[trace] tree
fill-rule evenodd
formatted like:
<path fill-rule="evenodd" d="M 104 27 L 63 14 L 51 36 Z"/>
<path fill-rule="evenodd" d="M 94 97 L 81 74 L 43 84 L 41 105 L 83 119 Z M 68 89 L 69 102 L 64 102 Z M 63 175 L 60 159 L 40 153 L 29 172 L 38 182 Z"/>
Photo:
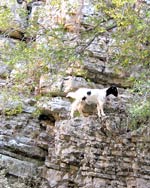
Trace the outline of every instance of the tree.
<path fill-rule="evenodd" d="M 111 63 L 115 63 L 118 67 L 123 67 L 128 71 L 138 65 L 143 70 L 132 79 L 135 81 L 134 93 L 136 91 L 142 95 L 147 91 L 150 91 L 149 84 L 149 75 L 150 55 L 149 51 L 150 45 L 150 34 L 149 30 L 150 14 L 149 8 L 144 1 L 136 0 L 95 0 L 90 2 L 91 8 L 87 15 L 85 12 L 86 2 L 83 0 L 76 1 L 76 3 L 72 4 L 68 1 L 58 0 L 49 1 L 48 7 L 44 6 L 43 1 L 36 3 L 43 3 L 43 6 L 38 6 L 41 8 L 34 7 L 33 1 L 26 1 L 26 9 L 30 4 L 31 12 L 26 12 L 26 10 L 18 14 L 27 18 L 27 23 L 24 29 L 20 31 L 21 37 L 20 36 L 21 41 L 16 44 L 13 48 L 7 45 L 4 47 L 2 60 L 14 67 L 21 62 L 21 71 L 16 72 L 14 80 L 16 81 L 15 88 L 19 87 L 19 92 L 24 84 L 24 92 L 26 92 L 28 87 L 29 94 L 38 84 L 40 75 L 47 72 L 51 72 L 51 74 L 57 74 L 58 70 L 60 74 L 64 74 L 64 70 L 72 63 L 78 62 L 82 63 L 82 59 L 89 56 L 89 48 L 93 41 L 100 36 L 109 36 L 112 40 L 111 45 L 107 45 L 107 55 L 104 61 Z M 4 9 L 1 8 L 0 17 L 1 28 L 0 30 L 2 34 L 13 38 L 9 33 L 9 29 L 4 30 L 4 28 L 9 28 L 10 16 L 12 16 L 11 9 L 7 7 Z M 146 96 L 140 98 L 139 105 L 146 99 L 146 106 L 149 92 L 146 92 Z M 21 87 L 17 84 L 21 81 Z M 4 19 L 5 16 L 8 19 Z"/>

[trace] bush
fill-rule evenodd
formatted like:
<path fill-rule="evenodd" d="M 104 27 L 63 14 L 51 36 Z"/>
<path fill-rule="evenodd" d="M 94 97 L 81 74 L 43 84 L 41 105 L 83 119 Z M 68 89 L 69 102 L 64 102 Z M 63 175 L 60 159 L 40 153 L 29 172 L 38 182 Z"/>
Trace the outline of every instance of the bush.
<path fill-rule="evenodd" d="M 146 74 L 144 77 L 140 77 L 142 78 L 138 81 L 136 81 L 134 87 L 131 91 L 134 96 L 132 100 L 133 101 L 130 101 L 129 115 L 130 117 L 130 128 L 134 129 L 138 128 L 138 127 L 146 124 L 147 125 L 150 118 L 150 84 L 150 80 L 148 80 Z"/>

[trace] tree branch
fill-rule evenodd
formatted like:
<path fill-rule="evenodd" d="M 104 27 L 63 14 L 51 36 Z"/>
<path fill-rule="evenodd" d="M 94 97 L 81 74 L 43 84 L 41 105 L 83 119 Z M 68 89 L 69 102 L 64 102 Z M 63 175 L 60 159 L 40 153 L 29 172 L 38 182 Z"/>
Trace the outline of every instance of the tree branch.
<path fill-rule="evenodd" d="M 77 52 L 80 53 L 80 54 L 84 52 L 91 44 L 95 39 L 96 38 L 100 35 L 105 34 L 103 33 L 108 32 L 113 29 L 117 27 L 117 26 L 116 22 L 115 24 L 106 28 L 106 31 L 102 32 L 99 32 L 95 34 L 93 38 L 89 40 L 90 41 Z"/>

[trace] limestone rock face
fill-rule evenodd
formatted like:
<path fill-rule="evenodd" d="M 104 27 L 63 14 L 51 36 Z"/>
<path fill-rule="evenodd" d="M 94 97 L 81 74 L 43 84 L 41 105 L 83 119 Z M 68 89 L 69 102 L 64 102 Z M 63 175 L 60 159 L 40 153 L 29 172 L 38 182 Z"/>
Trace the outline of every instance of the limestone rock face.
<path fill-rule="evenodd" d="M 46 75 L 41 75 L 39 83 L 39 90 L 41 94 L 49 94 L 53 96 L 66 96 L 66 93 L 77 90 L 77 89 L 82 87 L 89 88 L 96 88 L 96 86 L 93 82 L 89 82 L 89 84 L 83 77 L 69 76 L 65 77 L 61 76 L 53 76 L 53 77 L 49 74 L 44 74 Z"/>
<path fill-rule="evenodd" d="M 34 142 L 35 142 L 35 138 L 40 134 L 40 126 L 38 125 L 38 121 L 33 119 L 31 115 L 27 114 L 22 114 L 15 117 L 15 116 L 10 119 L 10 117 L 5 118 L 2 116 L 0 116 L 1 121 L 0 124 L 0 139 L 1 157 L 2 165 L 8 168 L 11 174 L 15 175 L 19 177 L 27 177 L 31 175 L 36 174 L 37 167 L 42 164 L 43 159 L 45 158 L 46 152 L 46 151 L 41 148 L 37 147 Z"/>
<path fill-rule="evenodd" d="M 131 185 L 128 181 L 132 180 L 132 185 L 135 186 L 138 184 L 139 188 L 145 186 L 141 184 L 139 177 L 143 177 L 146 185 L 149 185 L 149 180 L 146 180 L 142 169 L 142 165 L 145 160 L 147 160 L 147 156 L 144 160 L 142 153 L 149 148 L 148 144 L 145 148 L 136 148 L 136 144 L 139 144 L 137 139 L 141 139 L 140 135 L 136 134 L 136 136 L 131 133 L 127 133 L 120 135 L 112 131 L 111 133 L 115 135 L 108 135 L 110 132 L 107 132 L 108 130 L 103 129 L 107 121 L 99 121 L 89 117 L 84 119 L 78 118 L 71 120 L 64 120 L 56 123 L 55 140 L 55 153 L 56 157 L 55 160 L 50 161 L 46 163 L 47 168 L 44 172 L 49 182 L 52 187 L 68 187 L 72 184 L 77 187 L 130 187 Z M 48 169 L 53 166 L 54 170 Z M 133 139 L 137 137 L 136 141 Z M 49 159 L 51 155 L 49 152 Z"/>
<path fill-rule="evenodd" d="M 43 114 L 49 116 L 55 117 L 53 118 L 56 119 L 63 119 L 69 117 L 70 105 L 71 105 L 69 101 L 65 100 L 64 101 L 61 97 L 57 97 L 49 99 L 50 98 L 43 97 L 37 104 L 37 106 L 39 109 L 42 115 Z"/>
<path fill-rule="evenodd" d="M 120 87 L 131 87 L 133 83 L 126 78 L 130 75 L 128 75 L 122 70 L 116 71 L 106 63 L 103 63 L 105 62 L 93 58 L 89 58 L 84 61 L 82 65 L 78 64 L 72 64 L 72 66 L 67 69 L 67 73 L 73 75 L 71 74 L 78 76 L 83 76 L 95 83 L 103 85 L 107 85 L 107 84 L 111 85 L 114 84 Z"/>
<path fill-rule="evenodd" d="M 12 50 L 16 45 L 20 41 L 8 38 L 9 37 L 22 40 L 24 29 L 28 28 L 32 36 L 36 35 L 35 40 L 35 45 L 42 44 L 46 49 L 48 41 L 45 35 L 45 28 L 49 31 L 54 28 L 57 30 L 57 24 L 63 24 L 66 34 L 63 39 L 66 45 L 75 46 L 81 42 L 77 37 L 80 31 L 93 26 L 86 25 L 86 19 L 90 15 L 94 15 L 94 8 L 91 0 L 85 0 L 85 6 L 82 8 L 82 3 L 76 4 L 76 0 L 63 1 L 61 11 L 58 7 L 50 6 L 51 0 L 23 1 L 8 0 L 0 2 L 0 6 L 4 8 L 9 8 L 12 16 L 6 28 L 0 28 L 0 34 L 3 30 L 7 30 L 11 35 L 1 36 L 0 41 L 1 54 L 0 61 L 0 171 L 6 171 L 4 175 L 0 172 L 0 187 L 16 188 L 13 183 L 23 181 L 25 186 L 21 188 L 109 188 L 150 188 L 150 158 L 149 154 L 150 148 L 150 130 L 148 126 L 143 124 L 135 131 L 130 131 L 129 126 L 128 107 L 130 103 L 129 99 L 133 97 L 125 88 L 132 87 L 132 83 L 127 79 L 131 75 L 125 73 L 124 70 L 112 68 L 107 59 L 108 46 L 112 45 L 114 41 L 112 40 L 110 35 L 106 36 L 97 36 L 85 49 L 86 58 L 83 59 L 82 63 L 76 62 L 69 62 L 69 66 L 63 70 L 66 75 L 52 74 L 54 68 L 56 73 L 61 70 L 59 62 L 55 68 L 53 62 L 47 62 L 49 73 L 45 75 L 41 73 L 41 78 L 39 75 L 39 85 L 34 94 L 34 87 L 30 97 L 25 96 L 19 91 L 20 102 L 11 89 L 15 75 L 19 73 L 24 73 L 26 66 L 29 62 L 18 62 L 12 67 L 7 66 L 4 60 L 10 60 L 7 56 L 5 45 L 8 45 L 8 50 Z M 83 104 L 82 108 L 84 117 L 75 112 L 75 117 L 71 119 L 70 114 L 72 99 L 66 98 L 67 93 L 82 87 L 91 88 L 103 88 L 109 86 L 113 84 L 118 85 L 119 95 L 118 99 L 112 96 L 108 97 L 104 109 L 106 116 L 98 119 L 96 105 Z M 82 53 L 86 44 L 90 39 L 86 40 L 83 45 L 77 47 L 77 53 Z M 30 75 L 26 80 L 27 87 L 33 85 Z M 62 11 L 67 5 L 68 2 L 74 6 L 70 10 Z M 32 22 L 37 21 L 38 25 L 37 30 L 32 29 Z M 15 87 L 20 91 L 25 85 L 19 83 Z M 27 13 L 25 17 L 22 17 L 22 13 Z M 82 15 L 78 13 L 82 9 Z M 39 18 L 35 17 L 39 12 Z"/>
<path fill-rule="evenodd" d="M 128 131 L 128 118 L 125 114 L 125 109 L 123 105 L 127 99 L 122 94 L 121 101 L 123 104 L 119 105 L 118 99 L 111 98 L 107 101 L 105 109 L 107 116 L 101 119 L 96 116 L 96 110 L 91 116 L 89 111 L 87 117 L 77 117 L 69 119 L 70 103 L 67 99 L 58 97 L 50 99 L 45 97 L 39 102 L 40 116 L 36 118 L 29 112 L 23 112 L 20 114 L 9 117 L 1 115 L 0 128 L 0 166 L 7 168 L 8 174 L 20 178 L 28 179 L 30 176 L 34 184 L 34 179 L 41 178 L 40 182 L 37 187 L 41 188 L 42 184 L 44 188 L 53 187 L 65 187 L 63 188 L 72 187 L 90 187 L 96 188 L 102 187 L 117 188 L 129 188 L 131 187 L 146 188 L 150 186 L 150 179 L 148 166 L 150 165 L 150 156 L 145 154 L 149 152 L 149 128 L 142 127 L 136 131 Z M 32 105 L 37 101 L 29 100 L 25 100 L 25 104 Z"/>

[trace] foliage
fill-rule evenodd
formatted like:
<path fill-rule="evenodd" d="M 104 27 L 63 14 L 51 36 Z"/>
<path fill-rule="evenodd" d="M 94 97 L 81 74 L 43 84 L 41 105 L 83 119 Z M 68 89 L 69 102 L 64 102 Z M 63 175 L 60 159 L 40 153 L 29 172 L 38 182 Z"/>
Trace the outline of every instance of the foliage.
<path fill-rule="evenodd" d="M 131 118 L 130 127 L 133 129 L 135 129 L 142 124 L 147 124 L 150 118 L 150 102 L 148 101 L 140 103 L 136 104 L 133 104 L 132 108 L 130 108 Z"/>
<path fill-rule="evenodd" d="M 101 2 L 99 6 L 98 5 L 99 10 L 103 12 L 104 16 L 108 19 L 113 19 L 115 22 L 117 26 L 116 30 L 113 34 L 113 36 L 116 42 L 114 44 L 114 48 L 116 45 L 118 53 L 116 53 L 116 51 L 112 54 L 115 59 L 120 63 L 123 65 L 128 67 L 128 65 L 138 64 L 149 65 L 150 54 L 149 53 L 149 46 L 150 46 L 148 41 L 150 40 L 149 26 L 150 20 L 150 12 L 148 6 L 141 2 L 139 2 L 135 0 L 115 0 L 111 1 L 106 2 L 108 3 L 103 3 L 103 1 L 99 1 Z"/>
<path fill-rule="evenodd" d="M 131 93 L 134 94 L 134 97 L 131 102 L 131 107 L 129 109 L 130 121 L 130 125 L 129 125 L 131 129 L 137 129 L 141 124 L 143 125 L 147 125 L 149 123 L 150 117 L 150 80 L 147 80 L 146 82 L 146 75 L 144 75 L 141 80 L 137 81 L 136 81 L 134 86 L 131 90 Z"/>
<path fill-rule="evenodd" d="M 23 106 L 23 104 L 21 100 L 21 96 L 20 98 L 17 91 L 17 94 L 13 89 L 10 93 L 10 91 L 6 89 L 7 90 L 1 90 L 0 101 L 1 99 L 0 108 L 0 113 L 3 114 L 7 115 L 8 116 L 15 115 L 22 112 Z"/>
<path fill-rule="evenodd" d="M 150 16 L 149 10 L 144 3 L 139 3 L 135 0 L 119 0 L 108 1 L 96 0 L 93 2 L 94 8 L 95 6 L 94 14 L 90 15 L 84 20 L 84 24 L 90 27 L 90 29 L 84 30 L 80 30 L 78 45 L 72 46 L 69 43 L 69 37 L 67 40 L 67 33 L 65 30 L 65 26 L 66 20 L 59 21 L 53 25 L 49 24 L 50 22 L 54 23 L 54 19 L 52 14 L 47 15 L 42 8 L 37 9 L 36 13 L 30 18 L 28 27 L 27 27 L 25 32 L 25 36 L 29 36 L 30 34 L 38 36 L 37 41 L 43 38 L 45 40 L 45 44 L 40 42 L 36 45 L 34 41 L 32 41 L 25 46 L 25 44 L 17 47 L 8 55 L 13 59 L 13 63 L 18 63 L 18 61 L 25 61 L 29 62 L 31 59 L 31 64 L 38 59 L 45 62 L 50 64 L 53 63 L 57 64 L 57 63 L 61 62 L 61 65 L 67 63 L 67 61 L 74 61 L 80 55 L 86 56 L 86 48 L 91 44 L 90 41 L 95 37 L 105 33 L 107 34 L 107 29 L 112 26 L 116 26 L 116 30 L 112 33 L 115 40 L 114 47 L 115 49 L 117 47 L 118 54 L 117 52 L 110 49 L 109 60 L 113 59 L 126 66 L 136 64 L 136 63 L 148 65 L 149 63 L 149 46 L 147 49 L 148 42 L 150 38 L 149 30 L 149 26 Z M 61 10 L 63 6 L 59 0 L 57 1 L 55 0 L 50 2 L 50 8 L 56 13 L 63 10 Z M 9 15 L 8 12 L 1 16 L 4 19 L 0 19 L 1 26 L 9 23 L 11 18 L 11 13 L 9 9 Z M 47 29 L 39 20 L 47 16 Z M 76 4 L 71 6 L 69 1 L 65 13 L 71 9 L 79 6 Z M 83 46 L 85 47 L 81 50 L 82 53 L 77 54 L 79 45 Z"/>
<path fill-rule="evenodd" d="M 83 17 L 82 12 L 85 5 L 84 1 L 76 2 L 75 4 L 65 1 L 66 5 L 65 7 L 61 0 L 54 0 L 49 2 L 49 8 L 47 11 L 42 7 L 35 9 L 34 15 L 27 15 L 27 11 L 19 12 L 20 19 L 28 21 L 26 26 L 25 24 L 24 38 L 26 40 L 18 42 L 11 46 L 6 44 L 2 52 L 3 56 L 0 58 L 16 71 L 12 71 L 11 78 L 13 80 L 13 84 L 12 88 L 18 93 L 22 92 L 26 94 L 31 94 L 38 85 L 40 77 L 43 73 L 51 73 L 52 77 L 58 73 L 63 75 L 67 74 L 65 70 L 73 64 L 82 63 L 83 58 L 89 57 L 89 48 L 93 41 L 98 37 L 103 36 L 112 38 L 112 44 L 107 47 L 107 56 L 106 58 L 109 63 L 115 62 L 117 66 L 122 66 L 129 72 L 135 65 L 139 65 L 144 72 L 148 72 L 144 78 L 140 73 L 137 79 L 132 77 L 133 80 L 139 80 L 138 85 L 135 81 L 135 88 L 139 87 L 142 89 L 136 94 L 141 95 L 141 100 L 133 102 L 132 108 L 130 109 L 131 113 L 135 119 L 140 116 L 144 117 L 144 114 L 148 114 L 147 101 L 144 97 L 144 93 L 148 91 L 149 87 L 150 43 L 150 34 L 149 30 L 150 14 L 149 7 L 141 1 L 133 0 L 97 0 L 91 1 L 91 5 L 93 6 L 92 13 Z M 13 15 L 11 11 L 8 7 L 0 7 L 0 21 L 1 29 L 5 29 L 6 34 L 12 26 L 11 23 Z M 88 78 L 86 72 L 77 69 L 72 75 L 79 75 Z M 72 18 L 68 24 L 67 20 L 69 15 Z M 142 92 L 143 82 L 146 87 Z M 78 10 L 76 15 L 73 10 Z M 56 16 L 59 12 L 61 16 Z M 142 110 L 147 113 L 142 114 Z M 141 104 L 143 104 L 142 107 L 138 108 Z M 28 0 L 29 4 L 32 1 Z"/>
<path fill-rule="evenodd" d="M 150 63 L 150 52 L 149 54 L 150 46 L 150 34 L 149 30 L 150 18 L 150 12 L 149 8 L 146 4 L 141 1 L 131 0 L 114 0 L 110 1 L 100 1 L 99 6 L 97 3 L 97 9 L 103 12 L 103 16 L 108 19 L 106 20 L 112 19 L 116 23 L 116 27 L 115 32 L 112 33 L 112 37 L 114 38 L 114 42 L 108 51 L 109 53 L 109 61 L 115 61 L 117 66 L 120 65 L 124 67 L 129 73 L 131 68 L 133 72 L 135 66 L 140 66 L 141 72 L 135 74 L 136 78 L 132 77 L 134 81 L 134 86 L 131 90 L 132 94 L 135 94 L 134 98 L 131 102 L 131 106 L 129 109 L 129 115 L 131 120 L 130 123 L 130 128 L 136 129 L 141 124 L 146 124 L 150 118 L 150 105 L 149 101 L 150 97 L 149 95 L 150 91 L 150 73 L 149 69 Z"/>
<path fill-rule="evenodd" d="M 0 30 L 4 30 L 10 28 L 11 28 L 11 24 L 10 24 L 13 17 L 13 16 L 9 8 L 5 7 L 0 7 L 0 27 L 1 25 Z"/>

